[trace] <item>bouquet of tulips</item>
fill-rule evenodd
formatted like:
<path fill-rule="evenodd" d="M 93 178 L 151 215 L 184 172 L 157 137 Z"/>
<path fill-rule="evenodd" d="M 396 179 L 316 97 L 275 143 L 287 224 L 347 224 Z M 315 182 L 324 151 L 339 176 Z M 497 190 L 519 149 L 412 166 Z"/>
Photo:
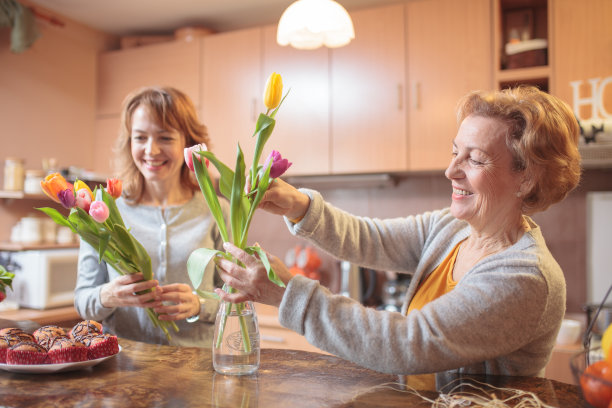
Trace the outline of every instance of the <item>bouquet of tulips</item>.
<path fill-rule="evenodd" d="M 7 271 L 4 267 L 5 266 L 0 265 L 0 302 L 2 302 L 6 297 L 6 289 L 7 287 L 11 289 L 12 291 L 12 281 L 14 277 L 14 274 Z"/>
<path fill-rule="evenodd" d="M 278 73 L 272 73 L 267 82 L 264 98 L 264 103 L 268 110 L 259 116 L 253 136 L 257 138 L 253 161 L 247 175 L 243 152 L 238 144 L 235 170 L 231 170 L 203 145 L 197 145 L 185 149 L 185 159 L 190 169 L 194 171 L 200 187 L 224 241 L 229 242 L 229 232 L 235 245 L 251 255 L 256 253 L 264 264 L 270 280 L 280 286 L 285 286 L 272 269 L 265 252 L 258 246 L 247 246 L 248 232 L 254 212 L 271 182 L 285 172 L 291 164 L 276 151 L 272 151 L 263 164 L 259 164 L 263 149 L 273 130 L 275 123 L 275 116 L 282 101 L 282 78 Z M 199 248 L 192 252 L 187 263 L 188 272 L 194 288 L 198 288 L 201 284 L 206 266 L 215 257 L 222 257 L 239 263 L 232 255 L 222 251 L 206 248 Z M 211 161 L 220 174 L 219 190 L 230 202 L 230 227 L 226 226 L 212 180 L 207 168 Z M 230 313 L 231 307 L 235 307 L 239 315 L 245 305 L 241 303 L 236 304 L 226 303 L 226 316 Z M 201 297 L 219 299 L 215 293 L 196 290 Z M 242 339 L 249 337 L 244 323 L 241 319 Z M 243 341 L 246 352 L 250 352 L 250 341 Z M 223 290 L 231 294 L 236 290 L 226 285 Z M 220 347 L 221 335 L 215 347 Z M 221 327 L 225 328 L 225 322 L 221 322 Z M 244 189 L 247 185 L 247 176 L 249 190 Z"/>
<path fill-rule="evenodd" d="M 100 262 L 104 261 L 122 275 L 141 272 L 146 280 L 152 279 L 152 269 L 150 257 L 142 245 L 134 238 L 126 227 L 115 202 L 116 198 L 120 197 L 122 190 L 122 182 L 117 179 L 108 179 L 106 189 L 101 185 L 97 186 L 92 193 L 88 185 L 79 179 L 73 184 L 68 183 L 59 173 L 52 173 L 41 181 L 41 186 L 46 195 L 70 211 L 67 218 L 55 209 L 47 207 L 38 209 L 46 214 L 58 224 L 68 227 L 82 239 L 98 251 Z M 151 308 L 146 308 L 148 315 L 155 326 L 160 328 L 170 340 L 168 328 L 179 329 L 174 322 L 160 321 L 156 312 Z"/>

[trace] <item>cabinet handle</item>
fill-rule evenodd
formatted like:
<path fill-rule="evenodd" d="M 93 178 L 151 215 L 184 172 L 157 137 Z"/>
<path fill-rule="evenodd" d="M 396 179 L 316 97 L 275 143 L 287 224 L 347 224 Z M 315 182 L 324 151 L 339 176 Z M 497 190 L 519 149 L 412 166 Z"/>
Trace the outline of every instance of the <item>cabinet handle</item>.
<path fill-rule="evenodd" d="M 414 108 L 418 111 L 421 107 L 421 86 L 420 82 L 416 82 L 414 86 L 414 93 L 413 97 L 414 101 Z"/>
<path fill-rule="evenodd" d="M 403 88 L 402 84 L 398 84 L 397 89 L 397 94 L 398 92 L 397 99 L 397 108 L 400 112 L 403 108 Z"/>

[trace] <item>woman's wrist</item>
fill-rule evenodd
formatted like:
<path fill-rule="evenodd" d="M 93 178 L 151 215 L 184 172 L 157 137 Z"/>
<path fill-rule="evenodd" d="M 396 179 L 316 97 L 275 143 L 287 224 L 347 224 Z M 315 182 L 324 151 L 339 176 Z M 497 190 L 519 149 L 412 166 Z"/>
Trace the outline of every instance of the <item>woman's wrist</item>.
<path fill-rule="evenodd" d="M 197 311 L 191 316 L 185 319 L 189 323 L 193 323 L 199 320 L 200 316 L 201 308 L 202 303 L 203 305 L 203 299 L 200 298 L 194 290 L 192 294 L 196 297 L 197 305 Z"/>
<path fill-rule="evenodd" d="M 310 198 L 307 194 L 298 191 L 298 195 L 296 197 L 295 203 L 290 214 L 289 212 L 286 216 L 291 222 L 295 224 L 301 221 L 305 216 L 308 211 L 310 204 Z"/>

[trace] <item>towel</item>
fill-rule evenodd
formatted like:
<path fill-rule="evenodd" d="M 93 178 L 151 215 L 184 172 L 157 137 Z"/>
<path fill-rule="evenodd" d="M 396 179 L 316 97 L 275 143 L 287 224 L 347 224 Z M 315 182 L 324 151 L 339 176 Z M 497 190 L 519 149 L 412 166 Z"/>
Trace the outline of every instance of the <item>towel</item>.
<path fill-rule="evenodd" d="M 23 6 L 15 0 L 0 0 L 0 27 L 12 27 L 11 34 L 11 51 L 15 53 L 21 53 L 30 48 L 33 43 L 40 37 L 40 33 L 37 28 L 34 13 L 28 8 Z"/>

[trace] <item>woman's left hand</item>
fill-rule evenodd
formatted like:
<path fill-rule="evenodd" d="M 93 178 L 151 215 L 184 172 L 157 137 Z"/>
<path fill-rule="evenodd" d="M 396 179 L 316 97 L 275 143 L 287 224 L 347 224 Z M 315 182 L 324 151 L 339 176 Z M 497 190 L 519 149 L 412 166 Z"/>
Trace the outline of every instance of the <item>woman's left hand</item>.
<path fill-rule="evenodd" d="M 160 306 L 153 309 L 159 314 L 159 319 L 170 321 L 182 320 L 199 314 L 200 310 L 200 302 L 198 296 L 192 293 L 192 289 L 189 285 L 181 283 L 175 283 L 161 286 L 161 295 L 159 299 L 164 303 Z"/>
<path fill-rule="evenodd" d="M 279 307 L 285 292 L 285 287 L 280 287 L 268 279 L 267 272 L 262 262 L 258 257 L 250 255 L 227 241 L 224 245 L 224 249 L 232 255 L 246 267 L 242 267 L 228 260 L 221 258 L 218 261 L 220 276 L 225 283 L 238 291 L 234 293 L 227 293 L 220 289 L 215 290 L 222 300 L 234 303 L 238 303 L 246 301 L 252 301 Z M 267 255 L 272 268 L 278 276 L 286 285 L 292 277 L 286 266 L 276 257 L 269 254 Z"/>

